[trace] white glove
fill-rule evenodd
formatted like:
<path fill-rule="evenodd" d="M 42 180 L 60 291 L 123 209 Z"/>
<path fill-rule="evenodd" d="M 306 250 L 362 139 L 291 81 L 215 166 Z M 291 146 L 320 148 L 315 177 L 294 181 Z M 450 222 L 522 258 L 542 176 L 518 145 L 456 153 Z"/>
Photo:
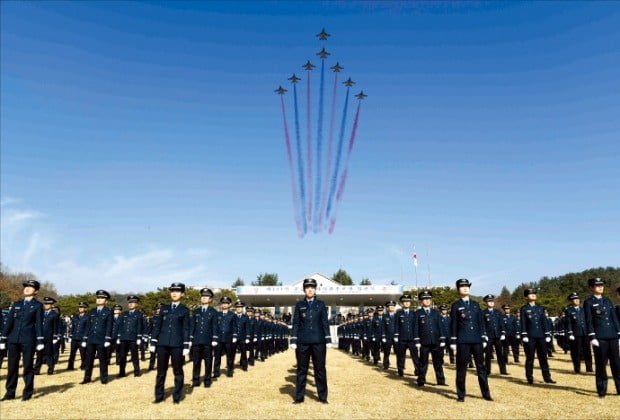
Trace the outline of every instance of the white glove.
<path fill-rule="evenodd" d="M 233 338 L 232 341 L 234 343 L 238 342 L 237 341 L 237 338 Z"/>
<path fill-rule="evenodd" d="M 574 335 L 570 335 L 569 338 L 569 340 L 574 341 L 575 340 L 575 336 Z"/>
<path fill-rule="evenodd" d="M 183 349 L 182 354 L 184 356 L 188 356 L 190 352 L 189 348 L 185 349 Z"/>
<path fill-rule="evenodd" d="M 451 344 L 450 347 L 455 353 L 457 349 L 457 345 L 455 344 Z"/>
<path fill-rule="evenodd" d="M 218 342 L 216 341 L 212 341 L 211 343 L 212 347 L 216 347 L 218 344 Z"/>
<path fill-rule="evenodd" d="M 297 344 L 291 344 L 290 347 L 294 350 L 296 350 L 297 346 Z"/>
<path fill-rule="evenodd" d="M 415 347 L 418 349 L 422 348 L 421 347 L 421 345 L 422 344 L 419 343 L 415 344 Z"/>
<path fill-rule="evenodd" d="M 0 350 L 5 350 L 6 348 L 6 344 L 4 343 L 0 343 Z"/>
<path fill-rule="evenodd" d="M 398 338 L 394 338 L 394 342 L 397 343 L 398 343 L 399 339 Z"/>
<path fill-rule="evenodd" d="M 521 337 L 520 333 L 519 335 L 518 333 L 516 336 L 517 339 L 520 339 Z"/>
<path fill-rule="evenodd" d="M 546 337 L 545 340 L 547 343 L 551 342 L 551 337 Z"/>
<path fill-rule="evenodd" d="M 36 350 L 39 351 L 43 350 L 45 346 L 43 345 L 45 344 L 39 344 L 36 346 Z"/>
<path fill-rule="evenodd" d="M 444 348 L 446 344 L 444 343 L 446 342 L 441 342 L 440 344 L 440 348 Z"/>
<path fill-rule="evenodd" d="M 141 339 L 137 339 L 136 342 L 136 343 L 138 346 L 141 345 L 142 340 Z"/>
<path fill-rule="evenodd" d="M 120 341 L 122 340 L 118 339 L 116 341 L 117 346 L 118 345 L 120 345 Z"/>
<path fill-rule="evenodd" d="M 251 341 L 248 339 L 246 339 L 245 342 L 247 344 Z"/>
<path fill-rule="evenodd" d="M 149 347 L 149 351 L 150 353 L 154 353 L 156 349 L 155 345 L 150 345 Z"/>
<path fill-rule="evenodd" d="M 386 338 L 382 338 L 382 342 L 385 343 L 387 342 Z"/>
<path fill-rule="evenodd" d="M 376 339 L 374 336 L 372 339 L 373 342 L 377 340 Z"/>
<path fill-rule="evenodd" d="M 523 337 L 522 341 L 525 343 L 528 343 L 529 342 L 529 338 L 527 337 Z"/>
<path fill-rule="evenodd" d="M 87 347 L 87 343 L 86 341 L 82 341 L 81 346 L 81 347 L 85 348 Z"/>
<path fill-rule="evenodd" d="M 110 347 L 111 343 L 106 341 L 105 343 L 104 341 L 104 346 L 105 348 Z"/>
<path fill-rule="evenodd" d="M 70 342 L 71 344 L 72 340 L 69 336 L 68 341 L 69 344 Z"/>
<path fill-rule="evenodd" d="M 506 339 L 505 335 L 501 335 L 500 337 L 500 341 L 504 341 Z"/>
<path fill-rule="evenodd" d="M 333 346 L 333 344 L 331 343 L 327 343 L 326 346 L 328 348 L 332 348 Z"/>
<path fill-rule="evenodd" d="M 600 344 L 597 339 L 595 339 L 591 340 L 591 342 L 592 346 L 599 347 Z"/>
<path fill-rule="evenodd" d="M 255 338 L 254 337 L 253 342 L 257 342 L 257 338 Z"/>
<path fill-rule="evenodd" d="M 483 344 L 483 348 L 484 350 L 487 346 L 487 342 L 485 341 L 483 341 L 482 346 Z"/>
<path fill-rule="evenodd" d="M 52 342 L 54 345 L 58 343 L 58 339 L 53 339 Z"/>

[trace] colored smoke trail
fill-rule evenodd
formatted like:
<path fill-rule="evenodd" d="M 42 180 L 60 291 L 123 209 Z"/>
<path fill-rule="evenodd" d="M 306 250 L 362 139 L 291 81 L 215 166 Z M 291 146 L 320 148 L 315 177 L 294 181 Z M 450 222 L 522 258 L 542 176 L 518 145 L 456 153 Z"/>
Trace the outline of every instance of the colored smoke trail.
<path fill-rule="evenodd" d="M 342 176 L 340 181 L 336 197 L 336 204 L 333 217 L 331 219 L 329 225 L 329 233 L 331 234 L 333 231 L 335 226 L 337 215 L 337 211 L 343 196 L 346 184 L 348 178 L 349 164 L 356 137 L 357 132 L 360 113 L 361 105 L 361 100 L 358 104 L 352 128 L 351 135 L 349 141 L 347 154 L 345 162 L 345 168 Z"/>
<path fill-rule="evenodd" d="M 304 171 L 301 147 L 298 101 L 296 83 L 293 83 L 294 101 L 295 132 L 296 136 L 296 145 L 299 186 L 300 186 L 299 195 L 301 218 L 301 222 L 304 234 L 307 232 L 307 225 L 305 203 L 306 202 L 305 195 L 305 188 Z"/>
<path fill-rule="evenodd" d="M 332 174 L 331 185 L 326 210 L 325 217 L 328 221 L 331 213 L 334 196 L 336 192 L 337 183 L 342 155 L 342 151 L 343 147 L 345 130 L 346 120 L 349 99 L 350 89 L 348 86 L 347 89 L 342 117 L 338 146 L 335 163 L 334 170 Z"/>
<path fill-rule="evenodd" d="M 323 229 L 323 217 L 326 210 L 327 203 L 328 181 L 331 175 L 333 141 L 336 101 L 338 77 L 339 72 L 334 72 L 335 76 L 333 89 L 332 100 L 330 124 L 329 135 L 327 158 L 324 182 L 323 187 L 323 193 L 321 201 L 321 211 L 319 217 L 319 223 L 320 229 Z"/>
<path fill-rule="evenodd" d="M 299 203 L 296 186 L 294 174 L 294 169 L 290 138 L 289 133 L 285 110 L 284 101 L 283 95 L 279 95 L 281 96 L 281 104 L 285 137 L 289 167 L 292 189 L 293 200 L 295 216 L 295 220 L 298 232 L 298 235 L 301 239 L 304 235 L 301 225 L 299 214 Z"/>
<path fill-rule="evenodd" d="M 324 98 L 324 76 L 325 60 L 321 59 L 321 75 L 320 80 L 318 120 L 316 154 L 316 180 L 314 200 L 313 221 L 313 230 L 316 234 L 319 230 L 318 221 L 320 210 L 321 184 L 321 166 L 322 146 L 323 124 Z"/>
<path fill-rule="evenodd" d="M 311 141 L 312 137 L 311 126 L 311 90 L 310 71 L 307 71 L 307 102 L 306 106 L 307 112 L 307 122 L 306 120 L 307 128 L 307 157 L 306 161 L 307 169 L 307 190 L 308 194 L 307 211 L 307 224 L 312 224 L 312 150 Z M 305 203 L 301 204 L 305 206 Z"/>

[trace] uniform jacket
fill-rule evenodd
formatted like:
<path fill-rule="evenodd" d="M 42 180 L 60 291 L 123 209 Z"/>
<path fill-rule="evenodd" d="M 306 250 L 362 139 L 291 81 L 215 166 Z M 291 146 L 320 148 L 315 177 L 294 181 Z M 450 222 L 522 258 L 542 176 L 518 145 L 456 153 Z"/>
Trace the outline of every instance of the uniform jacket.
<path fill-rule="evenodd" d="M 486 340 L 486 335 L 482 311 L 478 303 L 469 299 L 467 303 L 462 298 L 452 304 L 450 313 L 451 325 L 451 344 L 479 344 Z"/>
<path fill-rule="evenodd" d="M 43 341 L 43 334 L 42 330 L 43 318 L 43 304 L 37 300 L 33 298 L 27 303 L 23 300 L 15 302 L 13 306 L 7 315 L 2 333 L 2 340 L 12 344 L 32 344 Z"/>
<path fill-rule="evenodd" d="M 522 338 L 526 337 L 533 338 L 543 338 L 551 336 L 551 330 L 550 325 L 546 322 L 547 318 L 544 313 L 545 309 L 539 305 L 533 305 L 527 304 L 522 306 L 520 310 L 521 330 L 521 334 Z"/>
<path fill-rule="evenodd" d="M 190 343 L 190 328 L 191 322 L 189 309 L 183 303 L 178 303 L 176 309 L 172 310 L 171 304 L 162 305 L 160 309 L 159 314 L 154 317 L 153 324 L 153 329 L 151 335 L 151 342 L 157 346 L 180 347 L 188 348 Z"/>
<path fill-rule="evenodd" d="M 512 314 L 504 314 L 502 319 L 503 321 L 503 327 L 506 333 L 506 337 L 516 337 L 517 334 L 520 334 L 519 328 L 519 324 L 518 320 L 516 316 Z"/>
<path fill-rule="evenodd" d="M 384 334 L 386 339 L 391 341 L 394 337 L 396 325 L 396 313 L 392 314 L 391 316 L 389 312 L 384 315 Z"/>
<path fill-rule="evenodd" d="M 85 331 L 86 325 L 88 318 L 88 314 L 87 312 L 81 315 L 79 313 L 74 315 L 73 315 L 71 323 L 70 336 L 73 340 L 77 340 L 81 341 L 85 335 Z"/>
<path fill-rule="evenodd" d="M 244 313 L 238 314 L 235 313 L 234 315 L 236 319 L 235 322 L 235 326 L 236 336 L 239 341 L 245 342 L 246 339 L 248 339 L 248 318 Z"/>
<path fill-rule="evenodd" d="M 395 329 L 394 338 L 397 338 L 401 341 L 414 341 L 414 334 L 415 312 L 414 310 L 410 308 L 407 313 L 404 309 L 402 309 L 396 312 L 396 325 Z"/>
<path fill-rule="evenodd" d="M 583 308 L 585 313 L 586 331 L 590 339 L 609 339 L 620 338 L 620 324 L 613 305 L 611 301 L 604 296 L 599 299 L 594 296 L 589 296 L 584 302 Z"/>
<path fill-rule="evenodd" d="M 204 313 L 201 306 L 200 308 L 195 309 L 192 316 L 190 338 L 193 344 L 202 345 L 209 345 L 214 341 L 218 341 L 218 335 L 217 331 L 218 325 L 218 313 L 213 307 L 207 307 Z"/>
<path fill-rule="evenodd" d="M 489 340 L 499 339 L 501 335 L 505 335 L 506 333 L 503 321 L 503 317 L 502 313 L 498 310 L 494 308 L 490 310 L 488 308 L 483 310 L 483 316 L 485 327 L 486 334 Z"/>
<path fill-rule="evenodd" d="M 43 328 L 42 326 L 43 336 L 45 341 L 51 341 L 59 338 L 60 334 L 60 316 L 53 309 L 48 311 L 44 311 L 43 318 Z"/>
<path fill-rule="evenodd" d="M 371 332 L 370 339 L 374 339 L 376 341 L 380 341 L 385 335 L 385 330 L 384 332 L 385 324 L 385 320 L 386 316 L 384 315 L 379 316 L 375 315 L 371 320 Z"/>
<path fill-rule="evenodd" d="M 125 311 L 119 316 L 119 320 L 117 326 L 116 337 L 121 340 L 126 341 L 136 341 L 137 339 L 141 339 L 144 334 L 143 327 L 144 329 L 144 316 L 142 311 L 136 309 L 132 311 L 130 310 Z"/>
<path fill-rule="evenodd" d="M 87 319 L 85 327 L 83 340 L 86 340 L 88 344 L 102 345 L 106 342 L 111 342 L 113 325 L 113 313 L 109 308 L 104 306 L 98 314 L 97 308 L 92 309 L 87 315 Z"/>
<path fill-rule="evenodd" d="M 331 343 L 331 336 L 327 316 L 327 309 L 324 303 L 315 297 L 311 303 L 306 298 L 296 303 L 292 324 L 292 331 L 291 344 L 310 344 Z"/>
<path fill-rule="evenodd" d="M 426 346 L 439 344 L 445 341 L 445 337 L 441 330 L 443 330 L 442 325 L 441 315 L 437 310 L 430 308 L 429 310 L 429 314 L 427 314 L 424 308 L 419 308 L 415 313 L 416 322 L 414 324 L 414 339 L 416 342 Z"/>
<path fill-rule="evenodd" d="M 256 336 L 256 330 L 257 322 L 254 316 L 247 316 L 247 338 L 252 342 L 254 338 L 258 338 Z"/>
<path fill-rule="evenodd" d="M 218 337 L 218 341 L 222 343 L 228 342 L 232 342 L 233 338 L 236 338 L 236 328 L 237 318 L 235 314 L 229 310 L 230 311 L 224 312 L 218 312 L 218 318 L 217 316 L 218 326 L 217 333 Z"/>

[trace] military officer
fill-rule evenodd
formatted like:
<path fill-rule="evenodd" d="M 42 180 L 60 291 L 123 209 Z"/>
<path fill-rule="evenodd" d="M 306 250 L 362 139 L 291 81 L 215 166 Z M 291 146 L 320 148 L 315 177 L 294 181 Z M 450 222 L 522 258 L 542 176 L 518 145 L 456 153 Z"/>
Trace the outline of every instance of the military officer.
<path fill-rule="evenodd" d="M 15 399 L 15 393 L 17 386 L 20 359 L 23 355 L 23 377 L 25 385 L 22 397 L 23 401 L 31 399 L 34 389 L 34 357 L 35 351 L 40 351 L 44 349 L 42 326 L 43 322 L 43 305 L 35 297 L 40 288 L 40 283 L 35 280 L 29 280 L 22 283 L 24 298 L 14 303 L 7 316 L 0 338 L 0 350 L 8 349 L 8 368 L 5 387 L 6 392 L 2 400 L 10 400 Z"/>
<path fill-rule="evenodd" d="M 240 366 L 242 370 L 247 371 L 248 367 L 247 352 L 247 347 L 250 343 L 250 339 L 248 333 L 248 317 L 244 313 L 245 304 L 239 300 L 235 302 L 235 314 L 236 320 L 235 325 L 237 341 L 234 347 L 234 355 L 238 351 L 240 354 Z"/>
<path fill-rule="evenodd" d="M 506 334 L 506 338 L 503 342 L 503 349 L 504 363 L 508 364 L 508 358 L 509 350 L 511 350 L 513 355 L 513 359 L 515 363 L 519 363 L 519 337 L 520 339 L 518 319 L 512 314 L 510 305 L 506 304 L 501 306 L 504 312 L 502 320 L 504 330 Z"/>
<path fill-rule="evenodd" d="M 425 290 L 418 294 L 418 299 L 422 307 L 415 312 L 414 335 L 415 345 L 420 354 L 419 374 L 417 380 L 417 384 L 421 387 L 425 385 L 428 365 L 429 354 L 432 354 L 433 366 L 436 375 L 437 385 L 443 386 L 446 385 L 443 369 L 443 349 L 446 343 L 446 337 L 443 333 L 441 317 L 440 313 L 431 307 L 432 292 Z"/>
<path fill-rule="evenodd" d="M 617 394 L 620 395 L 620 361 L 618 340 L 620 339 L 620 323 L 611 301 L 603 296 L 605 280 L 598 278 L 592 278 L 588 280 L 588 285 L 593 294 L 585 300 L 584 305 L 586 331 L 594 350 L 595 364 L 596 387 L 599 397 L 606 397 L 608 378 L 606 370 L 607 362 L 609 362 Z"/>
<path fill-rule="evenodd" d="M 371 308 L 367 308 L 364 314 L 363 329 L 362 355 L 366 361 L 370 361 L 371 344 L 371 338 L 372 318 L 374 314 L 374 310 Z"/>
<path fill-rule="evenodd" d="M 445 338 L 446 336 L 446 341 L 448 341 L 448 337 L 450 337 L 451 328 L 450 323 L 450 317 L 448 313 L 449 308 L 447 304 L 443 304 L 439 306 L 441 318 L 442 328 L 442 333 Z M 446 345 L 444 348 L 444 352 L 448 352 L 450 364 L 454 364 L 455 360 L 455 353 L 450 346 Z"/>
<path fill-rule="evenodd" d="M 154 329 L 154 324 L 157 317 L 163 304 L 157 303 L 154 307 L 154 314 L 149 320 L 147 326 L 148 330 L 149 342 L 149 364 L 148 371 L 152 371 L 155 368 L 157 360 L 157 345 L 151 345 L 151 336 Z"/>
<path fill-rule="evenodd" d="M 485 366 L 488 376 L 491 372 L 491 365 L 494 349 L 496 354 L 496 358 L 499 366 L 501 375 L 508 375 L 506 368 L 506 361 L 503 352 L 503 343 L 506 338 L 506 333 L 503 321 L 503 317 L 500 311 L 494 308 L 495 304 L 495 295 L 489 294 L 482 298 L 487 305 L 487 309 L 483 310 L 483 317 L 486 333 L 488 340 L 487 346 L 485 350 Z"/>
<path fill-rule="evenodd" d="M 414 336 L 415 313 L 411 308 L 411 295 L 405 294 L 400 297 L 401 308 L 396 314 L 396 324 L 394 336 L 394 340 L 397 344 L 397 367 L 398 375 L 402 377 L 404 375 L 405 363 L 407 350 L 409 350 L 414 367 L 414 375 L 417 376 L 419 372 L 419 358 L 417 348 L 415 347 Z"/>
<path fill-rule="evenodd" d="M 44 309 L 43 324 L 44 349 L 37 352 L 37 357 L 34 369 L 35 369 L 35 375 L 40 374 L 40 370 L 44 360 L 48 367 L 47 375 L 53 375 L 55 363 L 54 354 L 54 345 L 60 340 L 60 334 L 59 323 L 60 321 L 58 313 L 53 310 L 53 306 L 56 302 L 56 299 L 49 297 L 44 297 L 42 301 Z"/>
<path fill-rule="evenodd" d="M 212 381 L 213 349 L 218 346 L 217 323 L 217 319 L 218 315 L 215 309 L 209 306 L 214 295 L 212 290 L 205 287 L 200 290 L 200 300 L 201 306 L 195 309 L 193 313 L 190 338 L 192 342 L 193 362 L 192 387 L 200 386 L 200 378 L 201 366 L 204 361 L 205 375 L 203 383 L 205 387 L 211 387 Z"/>
<path fill-rule="evenodd" d="M 119 359 L 119 377 L 126 377 L 127 354 L 130 352 L 134 371 L 134 377 L 141 376 L 138 350 L 142 342 L 144 333 L 143 328 L 144 324 L 142 311 L 137 309 L 140 298 L 134 294 L 127 297 L 128 309 L 119 316 L 116 335 L 117 353 L 117 359 Z"/>
<path fill-rule="evenodd" d="M 565 329 L 568 339 L 570 350 L 570 354 L 575 374 L 580 372 L 581 364 L 581 360 L 584 360 L 587 372 L 593 372 L 592 361 L 592 356 L 590 344 L 586 330 L 585 315 L 583 310 L 580 306 L 580 297 L 575 291 L 567 297 L 571 305 L 565 309 L 564 314 Z"/>
<path fill-rule="evenodd" d="M 248 346 L 247 344 L 248 364 L 253 367 L 255 363 L 255 349 L 257 341 L 257 321 L 254 315 L 254 307 L 250 305 L 246 306 L 247 326 L 247 330 Z"/>
<path fill-rule="evenodd" d="M 60 313 L 60 309 L 54 305 L 53 310 L 59 315 L 59 322 L 58 339 L 54 345 L 53 343 L 54 351 L 54 363 L 56 364 L 58 363 L 60 352 L 64 353 L 65 349 L 65 340 L 67 333 L 67 323 L 64 316 Z"/>
<path fill-rule="evenodd" d="M 181 301 L 187 289 L 183 283 L 175 282 L 169 287 L 171 304 L 162 305 L 154 323 L 151 338 L 151 347 L 157 346 L 157 372 L 155 388 L 155 398 L 154 403 L 161 403 L 164 399 L 164 385 L 170 360 L 171 360 L 174 377 L 173 403 L 178 404 L 182 397 L 184 377 L 183 367 L 184 357 L 189 355 L 190 349 L 190 327 L 191 323 L 189 310 Z"/>
<path fill-rule="evenodd" d="M 383 368 L 387 370 L 390 366 L 390 362 L 389 357 L 391 352 L 394 351 L 396 354 L 396 344 L 394 341 L 394 337 L 396 325 L 396 301 L 388 301 L 385 305 L 387 309 L 387 313 L 384 319 L 384 336 L 382 339 L 384 347 L 383 348 Z"/>
<path fill-rule="evenodd" d="M 371 345 L 373 360 L 373 365 L 377 365 L 380 359 L 381 353 L 381 347 L 382 341 L 385 337 L 384 308 L 381 304 L 375 308 L 375 313 L 371 321 L 371 329 L 370 333 L 371 337 Z"/>
<path fill-rule="evenodd" d="M 484 362 L 483 352 L 487 344 L 487 338 L 485 330 L 482 311 L 477 302 L 472 301 L 469 296 L 471 284 L 468 279 L 460 279 L 456 281 L 456 288 L 461 298 L 452 304 L 450 313 L 451 325 L 451 348 L 456 352 L 457 370 L 456 384 L 457 390 L 457 401 L 463 402 L 466 394 L 466 380 L 467 366 L 472 354 L 474 359 L 479 383 L 482 395 L 485 400 L 492 401 L 488 383 L 488 377 Z"/>
<path fill-rule="evenodd" d="M 120 321 L 120 316 L 123 309 L 121 305 L 115 304 L 113 307 L 112 335 L 113 339 L 112 339 L 110 347 L 108 347 L 108 360 L 111 361 L 112 359 L 112 354 L 114 353 L 116 357 L 116 361 L 115 362 L 118 366 L 120 363 L 117 345 L 117 338 L 118 328 Z"/>
<path fill-rule="evenodd" d="M 263 328 L 262 311 L 259 309 L 255 309 L 254 315 L 256 323 L 255 328 L 255 340 L 256 338 L 254 349 L 254 360 L 260 360 L 264 362 L 261 351 L 263 343 L 263 335 L 262 337 Z"/>
<path fill-rule="evenodd" d="M 546 346 L 551 340 L 551 331 L 546 321 L 545 310 L 543 307 L 536 304 L 537 294 L 537 290 L 532 288 L 526 288 L 524 291 L 524 296 L 528 302 L 520 308 L 521 316 L 521 335 L 526 356 L 526 377 L 529 384 L 533 384 L 533 369 L 535 353 L 537 355 L 545 383 L 556 383 L 551 377 L 547 359 L 547 350 Z"/>
<path fill-rule="evenodd" d="M 216 348 L 215 354 L 213 378 L 218 378 L 220 375 L 220 369 L 222 354 L 226 354 L 227 377 L 232 377 L 234 373 L 234 367 L 235 345 L 237 341 L 236 324 L 238 318 L 229 311 L 232 300 L 226 296 L 220 298 L 220 304 L 221 310 L 218 314 L 217 334 L 218 338 L 218 344 Z"/>
<path fill-rule="evenodd" d="M 86 384 L 91 382 L 93 368 L 96 355 L 98 356 L 100 369 L 100 380 L 102 384 L 107 384 L 109 379 L 108 376 L 109 348 L 112 340 L 113 315 L 109 308 L 105 306 L 111 295 L 106 290 L 96 290 L 96 308 L 90 311 L 84 330 L 84 336 L 80 345 L 86 350 L 85 375 L 81 384 Z"/>
<path fill-rule="evenodd" d="M 85 370 L 85 349 L 81 346 L 81 342 L 85 334 L 86 321 L 88 320 L 87 311 L 89 306 L 87 302 L 81 301 L 78 305 L 78 313 L 72 317 L 69 335 L 70 351 L 67 370 L 75 370 L 74 364 L 77 352 L 79 351 L 80 357 L 80 369 Z"/>
<path fill-rule="evenodd" d="M 320 402 L 327 404 L 328 392 L 325 364 L 326 358 L 326 348 L 331 346 L 331 336 L 327 316 L 327 309 L 323 301 L 319 300 L 316 296 L 317 283 L 315 279 L 308 278 L 303 280 L 303 290 L 306 298 L 296 303 L 293 318 L 293 326 L 291 340 L 291 348 L 295 349 L 297 365 L 296 389 L 294 403 L 298 404 L 304 401 L 308 370 L 310 359 L 312 359 L 317 390 Z"/>

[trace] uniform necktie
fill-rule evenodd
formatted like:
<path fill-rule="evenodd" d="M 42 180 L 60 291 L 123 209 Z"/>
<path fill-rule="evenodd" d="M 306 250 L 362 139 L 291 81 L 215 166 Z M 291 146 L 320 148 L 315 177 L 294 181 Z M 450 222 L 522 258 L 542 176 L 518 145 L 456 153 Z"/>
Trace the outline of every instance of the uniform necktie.
<path fill-rule="evenodd" d="M 97 314 L 100 314 L 101 313 L 101 309 L 99 307 L 97 310 Z"/>
<path fill-rule="evenodd" d="M 425 311 L 428 316 L 430 314 L 430 310 L 427 308 L 426 307 Z"/>
<path fill-rule="evenodd" d="M 206 308 L 203 307 L 202 309 L 202 313 L 205 313 L 206 312 Z"/>

